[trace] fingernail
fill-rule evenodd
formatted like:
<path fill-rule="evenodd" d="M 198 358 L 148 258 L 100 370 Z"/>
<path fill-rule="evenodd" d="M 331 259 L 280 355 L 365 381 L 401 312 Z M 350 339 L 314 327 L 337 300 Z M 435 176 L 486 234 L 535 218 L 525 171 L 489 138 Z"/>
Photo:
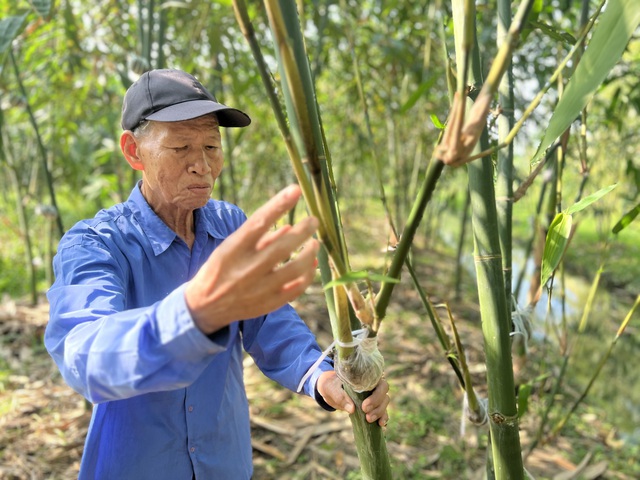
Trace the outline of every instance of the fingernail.
<path fill-rule="evenodd" d="M 314 268 L 317 268 L 319 263 L 317 258 L 315 259 L 314 260 Z"/>

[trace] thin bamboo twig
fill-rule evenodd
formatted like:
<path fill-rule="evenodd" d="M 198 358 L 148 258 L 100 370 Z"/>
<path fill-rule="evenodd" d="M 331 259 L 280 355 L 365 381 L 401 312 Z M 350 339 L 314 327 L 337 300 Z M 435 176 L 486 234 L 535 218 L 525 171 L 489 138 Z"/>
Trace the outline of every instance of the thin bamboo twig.
<path fill-rule="evenodd" d="M 0 163 L 4 163 L 6 169 L 15 195 L 16 210 L 19 224 L 19 234 L 22 238 L 24 242 L 25 266 L 28 273 L 29 271 L 29 284 L 31 299 L 31 304 L 35 306 L 37 303 L 37 282 L 36 271 L 33 259 L 33 250 L 31 242 L 29 223 L 26 213 L 20 188 L 20 183 L 17 169 L 14 163 L 5 153 L 3 132 L 4 128 L 4 116 L 1 108 L 0 110 Z"/>
<path fill-rule="evenodd" d="M 451 357 L 450 353 L 452 349 L 448 336 L 442 327 L 442 323 L 437 312 L 420 283 L 414 268 L 410 260 L 406 259 L 406 266 L 418 293 L 430 319 L 431 324 L 434 329 L 448 360 L 452 367 L 461 387 L 465 389 L 465 378 L 460 369 L 457 362 Z"/>
<path fill-rule="evenodd" d="M 465 392 L 469 408 L 469 412 L 465 412 L 472 423 L 479 425 L 486 423 L 487 419 L 487 412 L 485 407 L 478 399 L 474 389 L 470 373 L 466 359 L 465 351 L 459 336 L 452 313 L 448 304 L 444 304 L 447 311 L 458 356 L 458 361 L 463 374 L 464 381 L 462 387 Z"/>
<path fill-rule="evenodd" d="M 549 415 L 554 404 L 563 382 L 575 347 L 582 337 L 589 317 L 591 313 L 596 294 L 604 267 L 608 258 L 609 244 L 607 242 L 603 254 L 603 259 L 591 285 L 588 297 L 584 307 L 580 322 L 571 343 L 567 345 L 562 353 L 563 361 L 559 374 L 557 375 L 552 393 L 549 397 L 546 407 L 541 419 L 533 441 L 528 450 L 527 456 L 543 441 L 544 432 L 549 418 Z M 549 293 L 549 302 L 551 297 L 551 293 Z"/>
<path fill-rule="evenodd" d="M 584 400 L 586 398 L 609 358 L 617 342 L 624 332 L 637 308 L 640 306 L 640 295 L 638 295 L 634 304 L 621 324 L 607 351 L 604 355 L 596 368 L 592 377 L 583 392 L 573 404 L 569 411 L 558 424 L 554 427 L 548 440 L 550 440 L 556 437 L 564 427 L 572 415 L 574 414 L 578 407 Z"/>
<path fill-rule="evenodd" d="M 29 102 L 27 93 L 21 78 L 19 68 L 14 55 L 13 50 L 9 48 L 9 54 L 13 68 L 19 88 L 25 102 L 25 107 L 35 134 L 41 161 L 50 198 L 51 203 L 56 212 L 56 216 L 55 221 L 59 236 L 60 238 L 64 233 L 64 229 L 60 213 L 58 208 L 53 180 L 51 173 L 48 166 L 47 155 L 40 133 L 38 125 Z"/>
<path fill-rule="evenodd" d="M 429 165 L 427 172 L 412 208 L 392 259 L 387 275 L 392 278 L 399 279 L 402 268 L 409 253 L 414 237 L 427 205 L 431 198 L 438 180 L 444 168 L 444 163 L 433 158 Z M 390 282 L 384 282 L 375 300 L 375 308 L 376 314 L 379 319 L 384 319 L 395 284 Z"/>

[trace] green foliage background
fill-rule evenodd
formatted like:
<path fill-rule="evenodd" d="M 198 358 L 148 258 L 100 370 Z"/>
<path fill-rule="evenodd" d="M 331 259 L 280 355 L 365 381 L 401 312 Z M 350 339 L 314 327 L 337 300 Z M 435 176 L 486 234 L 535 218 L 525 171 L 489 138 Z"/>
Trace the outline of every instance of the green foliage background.
<path fill-rule="evenodd" d="M 231 1 L 196 2 L 133 0 L 34 2 L 1 0 L 0 18 L 25 15 L 22 31 L 0 56 L 0 105 L 4 119 L 2 131 L 5 156 L 16 166 L 22 204 L 26 208 L 35 257 L 43 258 L 57 238 L 47 239 L 48 221 L 35 214 L 37 205 L 50 205 L 35 136 L 25 105 L 31 106 L 44 144 L 64 227 L 126 197 L 136 178 L 123 160 L 118 147 L 121 100 L 127 86 L 148 67 L 176 67 L 195 73 L 222 101 L 247 111 L 254 119 L 251 128 L 226 133 L 227 167 L 218 184 L 217 194 L 250 209 L 292 179 L 285 151 L 249 50 L 236 24 Z M 439 133 L 430 119 L 432 115 L 443 121 L 448 113 L 445 46 L 441 32 L 450 32 L 449 5 L 438 1 L 320 1 L 304 2 L 302 17 L 325 130 L 332 152 L 339 194 L 344 202 L 378 195 L 346 32 L 353 34 L 378 154 L 385 161 L 384 175 L 394 214 L 401 225 Z M 591 181 L 595 189 L 614 182 L 622 183 L 608 209 L 620 214 L 637 203 L 640 169 L 637 157 L 638 134 L 640 43 L 636 36 L 591 103 L 586 127 Z M 545 1 L 514 60 L 517 95 L 516 118 L 550 75 L 560 57 L 572 45 L 580 1 Z M 15 205 L 15 195 L 4 160 L 0 176 L 1 258 L 0 284 L 5 292 L 17 295 L 26 293 L 23 249 Z M 532 149 L 536 148 L 559 93 L 552 89 L 516 141 L 516 166 L 520 180 L 528 174 Z M 436 193 L 435 205 L 446 205 L 453 213 L 462 200 L 460 174 L 454 170 L 447 172 Z M 274 76 L 277 71 L 263 9 L 259 2 L 249 2 L 250 14 Z M 576 122 L 564 179 L 564 196 L 569 199 L 580 183 L 577 146 L 580 123 Z M 490 1 L 478 6 L 480 41 L 490 61 L 496 19 Z M 21 96 L 7 51 L 14 55 L 28 98 Z M 44 262 L 38 262 L 39 290 L 45 289 Z"/>
<path fill-rule="evenodd" d="M 294 179 L 283 143 L 250 50 L 235 20 L 232 1 L 114 0 L 87 2 L 80 0 L 0 0 L 0 245 L 0 293 L 23 299 L 30 293 L 32 273 L 40 296 L 52 282 L 50 263 L 59 235 L 52 218 L 43 214 L 52 203 L 46 174 L 48 170 L 64 228 L 126 198 L 138 178 L 128 167 L 118 148 L 121 101 L 127 87 L 148 68 L 175 67 L 194 73 L 222 102 L 247 111 L 254 121 L 249 128 L 224 131 L 226 166 L 214 194 L 249 211 Z M 450 3 L 443 0 L 311 0 L 298 3 L 325 132 L 331 153 L 344 224 L 348 227 L 377 224 L 367 217 L 383 217 L 372 153 L 382 160 L 384 184 L 395 223 L 402 228 L 449 110 L 449 76 L 455 69 Z M 637 220 L 613 239 L 611 229 L 625 213 L 637 208 L 640 188 L 640 31 L 635 33 L 622 56 L 588 102 L 587 113 L 573 121 L 557 197 L 559 211 L 568 208 L 576 199 L 615 183 L 617 188 L 575 217 L 579 227 L 565 258 L 574 271 L 590 279 L 601 261 L 605 242 L 613 242 L 603 280 L 604 286 L 632 293 L 640 291 L 640 229 Z M 531 100 L 546 83 L 581 33 L 577 29 L 585 5 L 593 11 L 598 1 L 550 0 L 538 3 L 514 58 L 515 118 L 520 118 Z M 423 222 L 422 237 L 454 246 L 467 193 L 465 167 L 444 170 Z M 533 169 L 532 162 L 576 63 L 571 61 L 515 139 L 516 189 Z M 522 249 L 532 233 L 532 220 L 545 179 L 544 172 L 514 206 L 514 246 Z M 496 0 L 477 2 L 478 39 L 486 72 L 496 53 Z M 247 1 L 257 36 L 275 80 L 279 78 L 263 2 Z M 367 267 L 383 246 L 367 233 L 355 240 L 354 271 Z M 374 139 L 372 152 L 354 71 L 353 52 L 358 61 Z M 399 421 L 413 424 L 414 432 L 440 421 L 421 411 L 405 410 Z M 490 139 L 496 145 L 498 104 L 488 119 Z"/>

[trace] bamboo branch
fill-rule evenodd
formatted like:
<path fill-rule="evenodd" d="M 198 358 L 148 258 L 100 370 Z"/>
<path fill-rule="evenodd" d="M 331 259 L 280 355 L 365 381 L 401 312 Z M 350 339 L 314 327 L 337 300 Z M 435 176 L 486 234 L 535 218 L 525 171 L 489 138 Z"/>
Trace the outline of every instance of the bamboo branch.
<path fill-rule="evenodd" d="M 497 90 L 519 40 L 520 34 L 535 0 L 523 0 L 512 22 L 504 42 L 501 46 L 484 83 L 481 90 L 468 114 L 468 118 L 465 122 L 465 103 L 460 84 L 454 99 L 454 103 L 445 133 L 445 137 L 442 143 L 436 150 L 436 157 L 448 165 L 459 166 L 471 161 L 470 154 L 477 144 L 481 132 L 486 128 L 486 118 L 495 94 Z M 474 29 L 475 7 L 470 0 L 465 0 L 465 23 L 463 27 L 463 60 L 465 67 L 464 76 L 458 82 L 464 81 L 466 77 L 466 67 L 468 63 L 468 28 Z"/>
<path fill-rule="evenodd" d="M 573 58 L 575 54 L 579 52 L 584 41 L 594 25 L 597 18 L 607 0 L 602 0 L 591 19 L 582 31 L 580 36 L 574 45 L 558 66 L 547 82 L 530 103 L 523 113 L 519 120 L 515 124 L 509 133 L 500 144 L 492 148 L 484 150 L 476 154 L 469 156 L 468 161 L 472 161 L 492 154 L 501 149 L 506 147 L 511 144 L 526 121 L 538 106 L 549 89 L 555 84 L 567 65 Z"/>

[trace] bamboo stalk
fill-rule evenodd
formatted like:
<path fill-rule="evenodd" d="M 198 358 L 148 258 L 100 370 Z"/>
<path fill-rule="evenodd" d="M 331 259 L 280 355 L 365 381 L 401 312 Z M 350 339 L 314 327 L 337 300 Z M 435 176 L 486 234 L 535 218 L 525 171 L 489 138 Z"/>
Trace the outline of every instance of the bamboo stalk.
<path fill-rule="evenodd" d="M 308 203 L 315 198 L 320 227 L 319 232 L 323 247 L 323 254 L 319 256 L 324 284 L 330 275 L 333 281 L 348 274 L 349 263 L 330 171 L 330 160 L 315 98 L 315 92 L 294 0 L 264 0 L 276 48 L 276 54 L 282 79 L 282 90 L 290 122 L 295 154 L 291 158 L 300 182 L 307 182 L 307 171 L 311 181 L 311 189 L 302 191 Z M 352 356 L 353 348 L 341 344 L 350 344 L 352 337 L 352 325 L 354 321 L 347 299 L 351 301 L 355 313 L 363 323 L 367 324 L 368 305 L 353 282 L 346 282 L 346 285 L 336 284 L 327 295 L 327 300 L 333 302 L 329 307 L 334 337 L 339 345 L 337 366 Z M 391 468 L 381 428 L 377 423 L 369 424 L 360 408 L 351 417 L 364 479 L 391 479 Z M 369 392 L 356 393 L 346 381 L 345 388 L 358 407 Z M 370 317 L 368 321 L 375 325 L 374 318 Z"/>
<path fill-rule="evenodd" d="M 523 470 L 518 429 L 518 419 L 515 396 L 510 336 L 511 329 L 510 316 L 505 295 L 504 278 L 502 272 L 502 259 L 497 231 L 497 216 L 495 208 L 495 195 L 493 191 L 493 170 L 490 158 L 485 158 L 480 161 L 469 164 L 469 183 L 471 194 L 472 220 L 474 235 L 474 251 L 486 358 L 489 399 L 489 414 L 495 475 L 496 479 L 518 480 L 523 478 Z M 486 132 L 481 135 L 481 145 L 487 145 Z"/>
<path fill-rule="evenodd" d="M 513 143 L 505 149 L 498 151 L 497 164 L 496 197 L 501 251 L 503 256 L 503 272 L 506 298 L 509 312 L 514 308 L 511 304 L 512 290 L 512 223 L 514 198 L 513 197 L 513 178 L 514 174 L 513 161 Z M 498 119 L 498 142 L 502 142 L 514 125 L 514 93 L 513 70 L 511 62 L 509 61 L 498 87 L 499 101 L 501 108 L 501 114 Z M 498 16 L 498 48 L 508 40 L 508 33 L 510 29 L 512 11 L 510 0 L 498 0 L 498 6 L 497 10 Z"/>
<path fill-rule="evenodd" d="M 493 166 L 490 158 L 486 158 L 468 164 L 469 189 L 471 196 L 471 205 L 474 245 L 474 253 L 486 359 L 488 391 L 488 411 L 495 476 L 496 479 L 520 480 L 524 478 L 524 473 L 518 428 L 518 420 L 511 354 L 511 321 L 506 298 L 500 244 L 493 178 Z M 482 83 L 482 74 L 480 68 L 480 54 L 476 40 L 473 54 L 472 83 Z M 483 127 L 480 131 L 480 148 L 485 150 L 489 143 L 487 131 Z M 519 22 L 523 24 L 528 12 L 526 1 L 521 4 Z M 485 86 L 499 80 L 495 73 L 485 82 Z M 466 32 L 467 27 L 454 24 L 456 37 L 461 29 Z M 454 1 L 454 9 L 460 9 L 461 3 Z M 467 22 L 471 21 L 467 10 L 465 17 Z"/>

